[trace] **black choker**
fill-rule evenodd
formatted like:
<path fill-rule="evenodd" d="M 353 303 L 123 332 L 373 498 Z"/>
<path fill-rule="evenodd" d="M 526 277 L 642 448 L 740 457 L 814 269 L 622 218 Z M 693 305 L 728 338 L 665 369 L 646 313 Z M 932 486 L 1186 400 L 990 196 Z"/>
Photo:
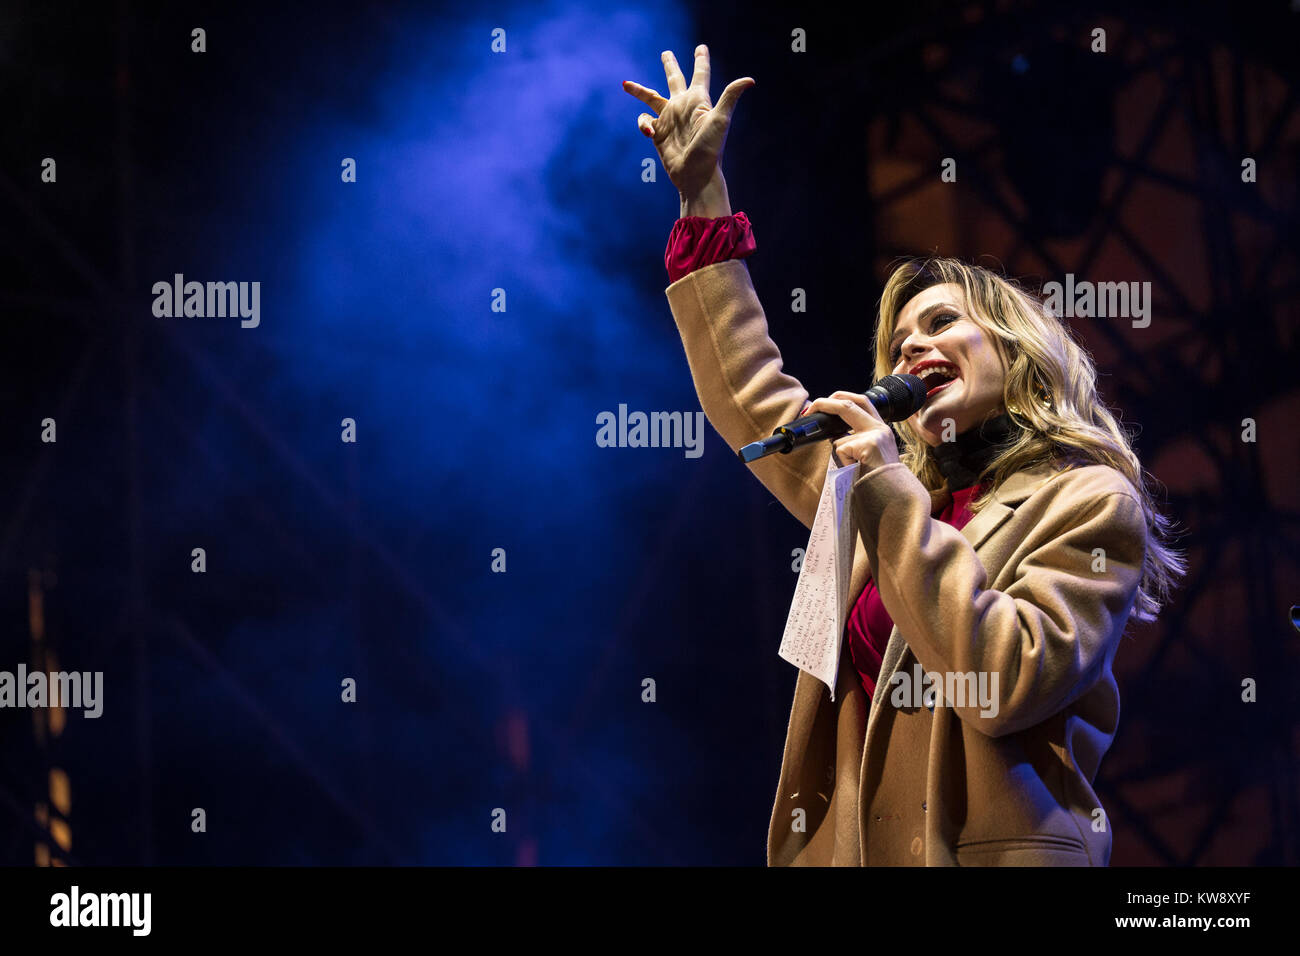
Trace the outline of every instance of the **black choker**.
<path fill-rule="evenodd" d="M 1005 412 L 959 435 L 953 442 L 942 442 L 931 450 L 950 492 L 965 489 L 975 484 L 988 466 L 1023 430 Z"/>

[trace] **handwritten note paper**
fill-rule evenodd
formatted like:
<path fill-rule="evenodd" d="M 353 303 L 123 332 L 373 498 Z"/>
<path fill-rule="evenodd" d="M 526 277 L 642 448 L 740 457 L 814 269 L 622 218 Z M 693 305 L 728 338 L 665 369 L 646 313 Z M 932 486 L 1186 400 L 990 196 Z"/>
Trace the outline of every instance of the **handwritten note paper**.
<path fill-rule="evenodd" d="M 838 468 L 828 455 L 827 474 L 797 583 L 779 653 L 780 657 L 816 677 L 828 686 L 833 702 L 840 655 L 840 648 L 851 576 L 854 539 L 851 509 L 848 505 L 851 488 L 858 467 L 856 463 Z"/>

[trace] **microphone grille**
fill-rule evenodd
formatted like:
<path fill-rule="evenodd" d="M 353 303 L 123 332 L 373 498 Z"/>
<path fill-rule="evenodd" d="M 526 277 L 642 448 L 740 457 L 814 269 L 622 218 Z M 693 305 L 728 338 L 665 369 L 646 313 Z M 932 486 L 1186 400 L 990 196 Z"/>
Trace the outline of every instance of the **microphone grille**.
<path fill-rule="evenodd" d="M 928 392 L 927 386 L 919 376 L 907 374 L 893 374 L 882 378 L 878 385 L 889 396 L 889 409 L 881 415 L 887 421 L 897 421 L 909 418 L 925 404 Z"/>

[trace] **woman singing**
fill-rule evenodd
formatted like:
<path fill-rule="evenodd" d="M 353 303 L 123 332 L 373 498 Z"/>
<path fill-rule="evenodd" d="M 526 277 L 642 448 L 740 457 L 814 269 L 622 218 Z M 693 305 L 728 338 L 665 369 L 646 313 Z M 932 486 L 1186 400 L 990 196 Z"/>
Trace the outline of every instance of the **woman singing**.
<path fill-rule="evenodd" d="M 855 551 L 835 695 L 803 669 L 798 675 L 768 839 L 768 865 L 1108 865 L 1111 847 L 1109 822 L 1091 783 L 1116 731 L 1120 700 L 1111 665 L 1128 620 L 1152 621 L 1185 569 L 1182 555 L 1164 543 L 1170 522 L 1157 511 L 1128 438 L 1098 397 L 1092 360 L 1042 302 L 989 270 L 951 259 L 911 260 L 896 269 L 885 284 L 875 331 L 874 377 L 912 372 L 930 386 L 925 405 L 893 432 L 863 395 L 842 390 L 812 402 L 799 381 L 785 373 L 743 259 L 756 248 L 745 213 L 733 214 L 719 165 L 732 111 L 753 78 L 734 80 L 712 106 L 707 48 L 698 46 L 689 87 L 670 51 L 663 54 L 669 97 L 629 81 L 623 88 L 656 112 L 637 117 L 682 198 L 666 256 L 671 283 L 666 292 L 704 413 L 729 447 L 736 450 L 809 411 L 832 412 L 852 427 L 847 436 L 753 461 L 751 470 L 796 518 L 811 529 L 829 464 L 857 464 L 850 495 Z"/>

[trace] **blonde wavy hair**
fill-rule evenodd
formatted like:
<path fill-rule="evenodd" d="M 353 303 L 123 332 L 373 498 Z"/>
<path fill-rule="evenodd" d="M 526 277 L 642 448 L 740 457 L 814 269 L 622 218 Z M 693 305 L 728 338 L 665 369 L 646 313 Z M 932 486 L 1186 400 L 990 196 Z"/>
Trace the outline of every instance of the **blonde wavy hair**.
<path fill-rule="evenodd" d="M 1059 470 L 1099 463 L 1120 471 L 1136 491 L 1147 520 L 1147 539 L 1143 567 L 1132 619 L 1153 622 L 1187 569 L 1185 555 L 1169 544 L 1174 523 L 1158 510 L 1141 464 L 1124 429 L 1098 397 L 1095 367 L 1089 353 L 1074 340 L 1070 331 L 1039 299 L 1016 283 L 985 268 L 946 257 L 905 259 L 890 275 L 881 298 L 875 336 L 875 380 L 894 372 L 888 349 L 901 309 L 918 293 L 934 285 L 952 283 L 963 289 L 965 314 L 989 335 L 1006 368 L 1002 406 L 1022 431 L 992 462 L 989 488 L 970 502 L 971 512 L 979 512 L 1006 478 L 1027 467 L 1044 464 Z M 902 443 L 900 459 L 926 488 L 939 493 L 945 484 L 930 447 L 906 420 L 893 423 Z"/>

